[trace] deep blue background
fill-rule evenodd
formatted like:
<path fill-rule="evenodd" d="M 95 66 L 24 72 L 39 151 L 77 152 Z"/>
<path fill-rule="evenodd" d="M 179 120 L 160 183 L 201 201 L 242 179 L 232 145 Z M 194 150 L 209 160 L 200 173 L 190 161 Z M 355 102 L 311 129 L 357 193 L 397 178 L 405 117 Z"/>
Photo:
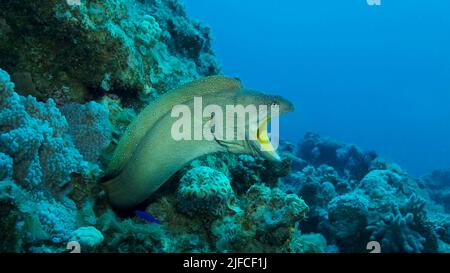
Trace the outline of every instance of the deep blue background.
<path fill-rule="evenodd" d="M 450 168 L 450 0 L 382 0 L 382 5 L 378 7 L 370 6 L 363 0 L 183 0 L 189 14 L 212 28 L 215 49 L 225 74 L 241 78 L 246 86 L 268 92 L 281 94 L 294 102 L 297 108 L 296 112 L 283 118 L 281 126 L 282 138 L 298 141 L 306 131 L 315 131 L 341 141 L 356 144 L 365 149 L 374 149 L 387 159 L 396 162 L 414 175 L 422 175 L 436 168 Z"/>

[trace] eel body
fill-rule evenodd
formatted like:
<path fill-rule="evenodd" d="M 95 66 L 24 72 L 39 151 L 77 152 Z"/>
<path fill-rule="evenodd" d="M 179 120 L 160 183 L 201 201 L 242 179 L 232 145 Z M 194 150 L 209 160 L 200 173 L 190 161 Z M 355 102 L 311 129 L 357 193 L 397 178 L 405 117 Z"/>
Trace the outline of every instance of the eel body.
<path fill-rule="evenodd" d="M 195 81 L 165 94 L 144 109 L 127 129 L 118 146 L 108 167 L 107 174 L 108 180 L 103 184 L 110 202 L 114 207 L 127 208 L 134 206 L 144 201 L 173 175 L 186 164 L 198 157 L 208 154 L 220 152 L 247 153 L 257 155 L 262 152 L 257 149 L 253 140 L 226 141 L 218 140 L 175 140 L 172 135 L 172 129 L 175 119 L 171 114 L 174 105 L 185 105 L 194 113 L 194 97 L 201 97 L 204 105 L 216 105 L 221 106 L 242 104 L 269 105 L 274 102 L 280 104 L 281 112 L 288 112 L 293 110 L 292 104 L 277 96 L 270 96 L 254 91 L 247 91 L 241 88 L 240 83 L 236 80 L 219 76 L 214 76 Z M 193 123 L 190 131 L 200 130 Z M 277 158 L 276 152 L 272 158 Z M 227 126 L 223 129 L 227 131 Z"/>

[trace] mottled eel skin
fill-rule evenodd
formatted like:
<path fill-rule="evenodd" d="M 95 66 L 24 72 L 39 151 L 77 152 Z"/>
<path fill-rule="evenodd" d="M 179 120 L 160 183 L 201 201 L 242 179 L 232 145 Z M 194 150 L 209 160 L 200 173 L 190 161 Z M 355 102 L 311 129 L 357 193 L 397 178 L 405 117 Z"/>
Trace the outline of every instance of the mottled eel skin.
<path fill-rule="evenodd" d="M 204 140 L 185 140 L 177 141 L 172 138 L 171 133 L 172 126 L 176 119 L 171 116 L 172 106 L 181 104 L 189 106 L 192 112 L 194 97 L 202 97 L 204 106 L 211 104 L 219 105 L 225 109 L 225 105 L 266 105 L 279 104 L 281 113 L 293 111 L 293 104 L 278 96 L 271 96 L 258 92 L 243 89 L 237 80 L 219 76 L 212 76 L 189 83 L 166 93 L 145 108 L 126 130 L 115 151 L 107 171 L 107 181 L 103 183 L 104 188 L 112 205 L 118 208 L 130 208 L 144 201 L 182 167 L 194 159 L 203 155 L 219 152 L 244 153 L 255 155 L 259 155 L 272 160 L 280 160 L 276 152 L 267 152 L 260 149 L 261 145 L 267 145 L 254 140 L 243 140 L 225 141 L 216 139 L 212 141 Z M 266 131 L 258 132 L 259 135 L 267 135 Z"/>

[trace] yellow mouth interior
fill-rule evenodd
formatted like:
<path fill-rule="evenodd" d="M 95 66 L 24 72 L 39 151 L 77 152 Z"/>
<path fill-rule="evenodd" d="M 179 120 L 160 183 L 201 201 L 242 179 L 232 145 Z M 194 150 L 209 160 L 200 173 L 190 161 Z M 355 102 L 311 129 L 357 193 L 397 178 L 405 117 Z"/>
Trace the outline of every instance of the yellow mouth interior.
<path fill-rule="evenodd" d="M 259 143 L 263 145 L 263 144 L 267 144 L 271 142 L 270 141 L 267 130 L 268 126 L 269 121 L 270 123 L 270 118 L 267 118 L 262 121 L 258 127 L 257 134 L 257 138 Z"/>
<path fill-rule="evenodd" d="M 259 124 L 257 132 L 257 139 L 258 141 L 261 145 L 262 150 L 267 152 L 271 154 L 274 158 L 279 158 L 278 154 L 276 153 L 275 149 L 270 141 L 268 134 L 268 124 L 272 118 L 268 117 L 269 118 L 265 119 Z"/>

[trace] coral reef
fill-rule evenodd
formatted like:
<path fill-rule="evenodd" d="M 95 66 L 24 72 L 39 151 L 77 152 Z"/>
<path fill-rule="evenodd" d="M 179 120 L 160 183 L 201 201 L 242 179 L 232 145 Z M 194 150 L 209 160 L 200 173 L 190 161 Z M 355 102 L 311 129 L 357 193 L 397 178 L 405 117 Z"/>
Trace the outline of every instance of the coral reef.
<path fill-rule="evenodd" d="M 11 0 L 3 4 L 0 10 L 0 67 L 10 72 L 22 95 L 32 95 L 39 99 L 53 98 L 58 102 L 81 102 L 98 97 L 105 92 L 117 94 L 124 98 L 142 97 L 147 99 L 187 81 L 203 76 L 217 74 L 219 69 L 210 46 L 209 29 L 187 17 L 182 5 L 177 0 L 103 0 L 77 1 L 53 0 L 42 2 L 27 0 Z"/>
<path fill-rule="evenodd" d="M 116 104 L 90 102 L 86 104 L 69 103 L 57 107 L 50 98 L 47 102 L 38 102 L 32 96 L 22 97 L 16 93 L 7 73 L 1 70 L 1 138 L 0 163 L 1 168 L 0 197 L 1 211 L 0 220 L 2 227 L 2 252 L 63 252 L 67 243 L 72 240 L 79 241 L 83 251 L 116 252 L 230 252 L 242 251 L 288 252 L 300 221 L 305 217 L 308 207 L 297 195 L 285 193 L 274 187 L 287 168 L 285 162 L 276 166 L 263 159 L 250 156 L 226 154 L 208 155 L 193 162 L 180 172 L 176 187 L 169 193 L 161 196 L 148 205 L 147 211 L 159 219 L 161 224 L 143 222 L 137 217 L 122 220 L 110 209 L 98 182 L 102 170 L 98 161 L 103 149 L 112 141 L 114 129 L 120 134 L 120 117 L 124 110 Z M 321 246 L 314 247 L 314 243 L 309 243 L 306 251 L 321 250 Z M 239 177 L 239 174 L 249 173 L 247 177 Z M 272 171 L 265 179 L 263 175 Z"/>
<path fill-rule="evenodd" d="M 2 252 L 63 252 L 69 240 L 77 240 L 85 252 L 294 252 L 298 253 L 321 252 L 365 252 L 367 243 L 372 240 L 380 241 L 383 252 L 448 252 L 450 248 L 450 217 L 445 211 L 445 200 L 436 198 L 436 191 L 446 189 L 446 172 L 436 172 L 422 180 L 411 177 L 400 168 L 379 158 L 373 153 L 364 153 L 353 145 L 349 146 L 309 133 L 298 147 L 284 141 L 279 151 L 283 161 L 275 163 L 256 156 L 225 153 L 209 154 L 193 161 L 183 168 L 150 200 L 145 210 L 159 221 L 147 222 L 136 216 L 121 218 L 109 207 L 105 194 L 98 183 L 102 173 L 103 160 L 135 115 L 129 108 L 123 108 L 119 100 L 106 96 L 100 104 L 93 101 L 85 104 L 71 103 L 58 106 L 50 99 L 46 102 L 39 102 L 31 96 L 24 97 L 17 94 L 7 72 L 1 71 L 0 114 L 0 213 Z"/>
<path fill-rule="evenodd" d="M 183 251 L 198 252 L 202 249 L 214 252 L 290 252 L 290 243 L 295 232 L 295 228 L 304 217 L 308 209 L 307 205 L 296 195 L 283 193 L 280 189 L 272 189 L 261 184 L 252 186 L 246 193 L 236 196 L 236 200 L 232 207 L 229 207 L 219 215 L 215 214 L 214 217 L 205 215 L 205 211 L 210 214 L 210 210 L 216 208 L 201 199 L 195 207 L 185 205 L 181 206 L 177 204 L 180 189 L 174 194 L 167 194 L 151 204 L 146 210 L 159 218 L 171 237 L 176 238 L 181 234 L 198 238 L 193 245 L 176 250 L 176 252 Z M 208 170 L 208 173 L 213 173 L 208 167 L 197 167 L 186 173 L 193 171 L 198 173 L 202 170 Z M 185 214 L 188 208 L 192 209 L 191 213 Z M 205 188 L 210 189 L 211 185 Z"/>
<path fill-rule="evenodd" d="M 447 229 L 448 218 L 443 208 L 432 199 L 425 181 L 411 177 L 399 167 L 379 158 L 372 152 L 363 152 L 353 145 L 348 146 L 327 138 L 308 132 L 295 155 L 303 158 L 295 160 L 299 162 L 306 161 L 306 167 L 293 169 L 289 176 L 282 178 L 279 187 L 286 192 L 298 194 L 303 197 L 310 208 L 307 219 L 302 223 L 300 230 L 305 233 L 320 233 L 325 237 L 328 244 L 327 249 L 335 249 L 341 252 L 365 252 L 367 243 L 372 240 L 380 241 L 382 252 L 435 252 L 446 251 L 448 246 Z M 292 157 L 292 149 L 286 152 Z"/>
<path fill-rule="evenodd" d="M 354 145 L 347 145 L 315 133 L 307 133 L 298 146 L 282 140 L 278 151 L 283 161 L 275 163 L 257 155 L 225 153 L 207 154 L 187 163 L 147 200 L 129 211 L 113 210 L 100 181 L 119 141 L 146 103 L 173 88 L 191 80 L 220 72 L 211 48 L 209 29 L 188 18 L 182 5 L 176 0 L 52 0 L 46 1 L 10 0 L 0 8 L 0 141 L 0 252 L 65 252 L 68 241 L 79 241 L 82 252 L 269 252 L 286 253 L 365 252 L 368 241 L 379 241 L 382 252 L 450 252 L 450 170 L 438 170 L 422 178 L 414 178 L 397 166 L 378 157 L 376 153 L 363 151 Z M 138 213 L 157 220 L 149 221 L 140 217 Z"/>

